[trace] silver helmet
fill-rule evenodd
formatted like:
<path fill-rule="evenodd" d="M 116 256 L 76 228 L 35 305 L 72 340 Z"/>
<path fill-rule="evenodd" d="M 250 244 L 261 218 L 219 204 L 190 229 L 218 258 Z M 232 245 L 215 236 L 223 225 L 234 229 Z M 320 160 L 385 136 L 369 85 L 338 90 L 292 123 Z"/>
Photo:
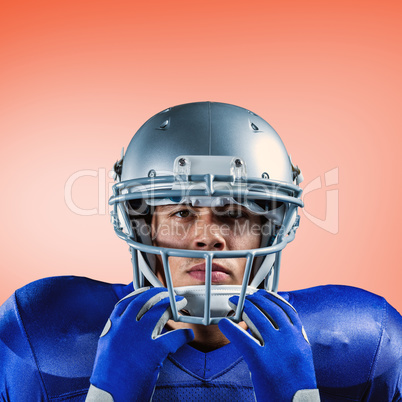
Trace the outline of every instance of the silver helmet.
<path fill-rule="evenodd" d="M 208 325 L 215 324 L 224 317 L 231 316 L 235 321 L 240 319 L 246 295 L 262 287 L 271 291 L 277 291 L 279 275 L 281 251 L 294 237 L 299 222 L 298 207 L 302 207 L 300 183 L 302 179 L 300 169 L 293 165 L 282 141 L 273 128 L 263 119 L 249 110 L 229 104 L 210 102 L 197 102 L 168 108 L 152 117 L 137 131 L 130 143 L 125 154 L 114 166 L 116 182 L 109 202 L 113 207 L 112 220 L 116 234 L 128 243 L 132 257 L 134 281 L 134 289 L 147 285 L 168 287 L 173 318 L 177 321 Z M 267 232 L 262 231 L 260 248 L 237 250 L 198 250 L 156 247 L 151 240 L 150 219 L 153 208 L 159 205 L 182 203 L 203 206 L 223 205 L 235 203 L 263 216 Z M 169 257 L 197 258 L 205 261 L 205 284 L 201 286 L 174 287 L 169 266 Z M 212 260 L 220 258 L 244 258 L 246 262 L 242 285 L 212 285 Z M 155 274 L 156 257 L 162 261 L 166 284 L 162 284 Z M 186 311 L 178 311 L 174 294 L 183 295 L 187 300 Z M 239 295 L 239 303 L 235 312 L 229 311 L 228 298 L 235 294 Z"/>

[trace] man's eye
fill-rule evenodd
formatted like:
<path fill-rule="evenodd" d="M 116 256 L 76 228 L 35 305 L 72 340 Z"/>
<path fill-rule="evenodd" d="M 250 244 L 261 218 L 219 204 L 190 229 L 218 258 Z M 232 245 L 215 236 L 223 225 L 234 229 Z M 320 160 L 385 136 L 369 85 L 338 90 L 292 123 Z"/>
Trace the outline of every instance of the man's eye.
<path fill-rule="evenodd" d="M 186 210 L 181 210 L 174 213 L 174 217 L 175 216 L 182 218 L 186 218 L 190 216 L 191 214 L 191 212 L 189 210 L 185 209 Z"/>
<path fill-rule="evenodd" d="M 243 211 L 239 210 L 229 210 L 225 212 L 225 214 L 226 216 L 232 219 L 238 219 L 245 218 L 246 216 L 246 215 Z"/>

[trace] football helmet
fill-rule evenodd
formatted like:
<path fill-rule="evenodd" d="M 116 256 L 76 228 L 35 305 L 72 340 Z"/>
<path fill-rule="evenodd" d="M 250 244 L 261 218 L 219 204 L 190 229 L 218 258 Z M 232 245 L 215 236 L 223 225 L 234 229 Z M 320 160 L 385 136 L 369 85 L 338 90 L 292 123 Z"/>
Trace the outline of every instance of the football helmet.
<path fill-rule="evenodd" d="M 112 220 L 116 234 L 129 244 L 132 259 L 134 288 L 138 289 L 147 285 L 168 287 L 173 318 L 177 321 L 208 325 L 217 323 L 220 319 L 230 316 L 236 321 L 240 320 L 245 297 L 262 287 L 270 291 L 277 291 L 279 275 L 281 251 L 294 237 L 299 223 L 298 208 L 303 206 L 299 184 L 302 179 L 300 169 L 293 164 L 279 136 L 267 122 L 253 112 L 237 106 L 214 102 L 196 102 L 168 108 L 152 117 L 137 131 L 121 159 L 114 166 L 116 184 L 109 202 L 113 207 Z M 263 217 L 264 223 L 261 238 L 261 245 L 258 249 L 236 250 L 197 250 L 156 247 L 152 242 L 150 226 L 153 210 L 159 205 L 184 203 L 204 207 L 212 207 L 217 205 L 238 204 Z M 169 257 L 197 258 L 205 261 L 205 285 L 174 287 L 169 266 Z M 242 285 L 215 285 L 211 284 L 212 260 L 221 258 L 243 258 L 246 262 Z M 156 258 L 162 259 L 166 284 L 162 284 L 155 274 Z M 184 295 L 188 303 L 185 310 L 178 311 L 174 294 Z M 240 298 L 236 312 L 230 310 L 227 299 L 236 293 Z"/>

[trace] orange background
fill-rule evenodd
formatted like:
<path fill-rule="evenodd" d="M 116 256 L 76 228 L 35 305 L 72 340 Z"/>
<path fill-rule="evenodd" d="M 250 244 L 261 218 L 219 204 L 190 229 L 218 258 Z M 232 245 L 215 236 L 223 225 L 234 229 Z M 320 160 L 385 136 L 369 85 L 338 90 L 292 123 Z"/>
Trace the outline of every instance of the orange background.
<path fill-rule="evenodd" d="M 19 1 L 3 3 L 0 15 L 0 151 L 2 198 L 0 303 L 16 288 L 41 277 L 70 274 L 87 276 L 113 282 L 131 281 L 131 266 L 127 246 L 115 236 L 105 210 L 106 198 L 102 193 L 112 180 L 107 179 L 99 193 L 97 177 L 84 177 L 74 183 L 72 194 L 75 204 L 85 209 L 98 208 L 98 214 L 86 216 L 75 215 L 66 205 L 64 190 L 68 178 L 75 172 L 87 169 L 102 173 L 110 169 L 134 133 L 147 118 L 166 107 L 191 101 L 210 100 L 236 104 L 250 109 L 270 122 L 282 137 L 293 159 L 302 169 L 305 179 L 304 186 L 333 169 L 338 167 L 340 183 L 327 187 L 339 193 L 339 232 L 333 235 L 315 224 L 303 214 L 296 240 L 284 252 L 280 289 L 294 289 L 329 283 L 354 285 L 385 296 L 398 310 L 402 312 L 400 253 L 401 199 L 401 140 L 402 46 L 401 3 L 397 1 L 329 1 L 158 1 Z M 325 219 L 326 193 L 324 188 L 307 194 L 304 200 L 308 214 Z"/>

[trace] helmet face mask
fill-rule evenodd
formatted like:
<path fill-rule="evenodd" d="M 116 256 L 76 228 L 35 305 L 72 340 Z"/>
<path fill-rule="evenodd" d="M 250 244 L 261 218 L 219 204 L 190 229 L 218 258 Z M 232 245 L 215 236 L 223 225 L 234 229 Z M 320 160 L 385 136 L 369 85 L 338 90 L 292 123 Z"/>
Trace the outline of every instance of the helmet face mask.
<path fill-rule="evenodd" d="M 301 172 L 293 166 L 282 142 L 271 126 L 258 116 L 242 108 L 220 103 L 200 102 L 170 108 L 156 115 L 146 122 L 134 136 L 123 159 L 116 164 L 116 172 L 119 182 L 115 184 L 110 202 L 113 206 L 112 219 L 116 234 L 129 244 L 132 257 L 135 289 L 142 287 L 147 283 L 168 288 L 174 320 L 205 325 L 214 324 L 229 314 L 235 320 L 240 321 L 245 296 L 262 286 L 271 291 L 277 291 L 281 250 L 294 238 L 298 223 L 297 207 L 302 207 L 301 192 L 297 179 Z M 259 247 L 251 249 L 211 249 L 207 247 L 168 248 L 157 246 L 152 228 L 152 218 L 155 212 L 166 206 L 184 206 L 191 213 L 197 214 L 199 210 L 210 211 L 217 216 L 234 212 L 235 219 L 237 210 L 244 209 L 254 216 L 260 216 L 261 232 Z M 205 284 L 190 286 L 175 287 L 172 278 L 170 263 L 177 257 L 205 262 Z M 245 263 L 242 284 L 213 284 L 213 265 L 221 259 L 242 259 Z M 174 294 L 184 295 L 188 303 L 185 311 L 179 312 L 176 305 Z M 227 300 L 234 294 L 239 295 L 240 299 L 236 312 L 231 312 Z M 156 266 L 163 270 L 163 284 L 156 274 Z"/>

